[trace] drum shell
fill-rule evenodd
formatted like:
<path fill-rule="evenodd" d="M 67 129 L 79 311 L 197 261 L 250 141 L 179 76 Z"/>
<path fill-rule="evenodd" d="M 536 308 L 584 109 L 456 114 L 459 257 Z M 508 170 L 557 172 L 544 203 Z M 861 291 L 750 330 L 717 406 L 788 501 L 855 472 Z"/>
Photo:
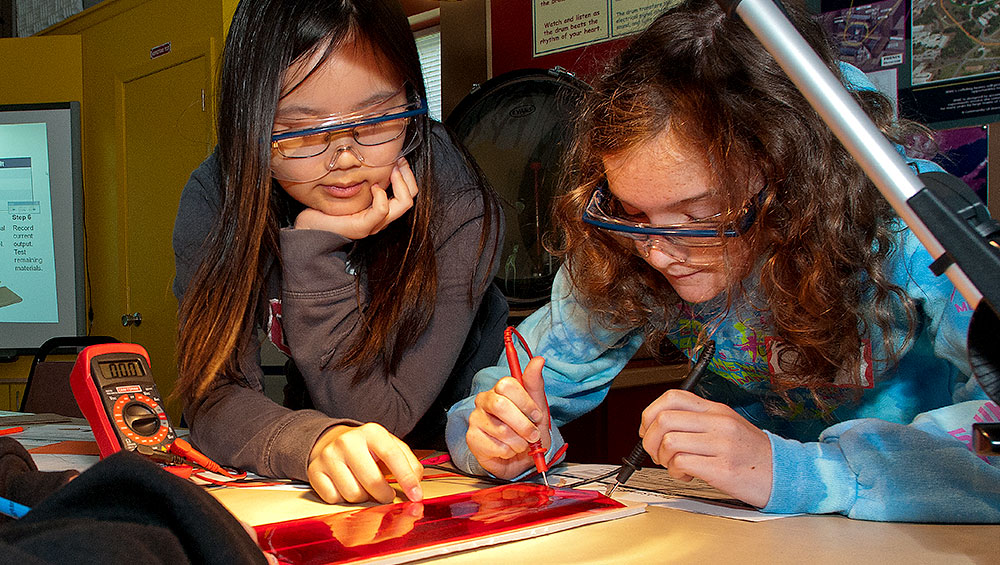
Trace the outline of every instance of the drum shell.
<path fill-rule="evenodd" d="M 551 227 L 552 202 L 558 192 L 563 158 L 571 143 L 574 114 L 589 86 L 562 70 L 524 69 L 499 75 L 475 89 L 458 104 L 446 122 L 473 157 L 498 195 L 506 220 L 505 242 L 496 282 L 506 296 L 513 311 L 536 308 L 549 300 L 552 281 L 559 264 L 545 249 L 544 242 Z"/>

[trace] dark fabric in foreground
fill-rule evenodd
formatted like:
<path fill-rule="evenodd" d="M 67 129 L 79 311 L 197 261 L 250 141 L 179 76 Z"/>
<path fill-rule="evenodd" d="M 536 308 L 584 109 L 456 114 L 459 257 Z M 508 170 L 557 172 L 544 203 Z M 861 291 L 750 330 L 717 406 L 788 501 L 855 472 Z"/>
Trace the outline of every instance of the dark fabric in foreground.
<path fill-rule="evenodd" d="M 47 472 L 39 471 L 28 451 L 15 439 L 7 437 L 0 437 L 0 496 L 32 508 L 67 483 L 79 473 L 75 471 Z M 0 514 L 0 524 L 13 521 L 13 518 Z"/>
<path fill-rule="evenodd" d="M 262 553 L 238 521 L 217 501 L 200 487 L 167 473 L 156 465 L 133 453 L 124 452 L 110 456 L 43 500 L 21 519 L 0 526 L 0 562 L 24 565 L 39 563 L 107 564 L 112 563 L 225 563 L 229 564 L 266 563 Z"/>

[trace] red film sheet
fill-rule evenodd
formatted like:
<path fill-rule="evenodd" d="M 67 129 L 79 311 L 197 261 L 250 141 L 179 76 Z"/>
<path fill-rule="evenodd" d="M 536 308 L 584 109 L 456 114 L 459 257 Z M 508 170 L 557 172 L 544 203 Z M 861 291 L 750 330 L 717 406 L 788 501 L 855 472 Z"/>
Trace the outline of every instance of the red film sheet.
<path fill-rule="evenodd" d="M 481 490 L 429 499 L 421 502 L 405 502 L 257 526 L 258 543 L 266 552 L 274 554 L 283 564 L 312 565 L 352 563 L 398 563 L 540 535 L 589 523 L 607 520 L 642 512 L 644 507 L 626 506 L 598 492 L 548 487 L 530 483 L 515 483 Z"/>

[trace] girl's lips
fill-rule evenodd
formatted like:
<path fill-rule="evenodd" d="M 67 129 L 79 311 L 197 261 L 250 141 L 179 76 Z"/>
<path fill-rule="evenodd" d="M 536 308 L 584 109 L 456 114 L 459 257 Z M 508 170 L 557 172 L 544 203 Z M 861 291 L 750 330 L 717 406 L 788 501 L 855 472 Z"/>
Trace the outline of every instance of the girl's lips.
<path fill-rule="evenodd" d="M 702 270 L 698 270 L 694 271 L 680 274 L 668 273 L 664 273 L 668 278 L 675 280 L 681 280 L 689 278 L 702 272 Z"/>
<path fill-rule="evenodd" d="M 322 188 L 330 195 L 337 198 L 349 198 L 354 196 L 360 192 L 364 186 L 364 183 L 359 183 L 357 184 L 344 186 L 332 185 L 322 185 Z"/>

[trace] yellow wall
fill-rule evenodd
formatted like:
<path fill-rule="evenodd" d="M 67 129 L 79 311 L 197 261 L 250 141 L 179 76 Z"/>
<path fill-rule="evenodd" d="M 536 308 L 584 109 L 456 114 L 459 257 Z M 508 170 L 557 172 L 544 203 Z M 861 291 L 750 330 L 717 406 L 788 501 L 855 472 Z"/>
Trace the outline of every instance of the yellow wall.
<path fill-rule="evenodd" d="M 18 104 L 75 101 L 83 101 L 81 37 L 76 36 L 54 37 L 0 38 L 0 59 L 3 70 L 3 78 L 0 82 L 0 104 Z"/>
<path fill-rule="evenodd" d="M 82 62 L 81 38 L 77 36 L 55 37 L 0 38 L 0 65 L 3 69 L 4 78 L 0 82 L 0 104 L 19 104 L 76 101 L 83 103 Z M 3 380 L 23 381 L 27 376 L 31 362 L 31 358 L 21 357 L 13 362 L 0 364 L 0 409 L 15 409 L 24 386 L 3 384 Z"/>
<path fill-rule="evenodd" d="M 29 38 L 0 39 L 0 59 L 5 75 L 0 84 L 0 104 L 81 100 L 81 117 L 87 258 L 90 274 L 89 307 L 95 312 L 89 334 L 128 338 L 120 320 L 125 300 L 118 278 L 122 263 L 119 225 L 120 192 L 119 133 L 115 123 L 120 124 L 120 109 L 116 107 L 116 82 L 149 64 L 151 48 L 169 42 L 172 50 L 164 58 L 175 56 L 211 45 L 218 56 L 237 0 L 107 0 Z M 26 378 L 31 359 L 22 358 L 12 363 L 0 364 L 0 381 Z M 151 151 L 163 151 L 164 166 L 169 166 L 169 148 L 152 147 Z M 149 269 L 163 269 L 173 272 L 173 263 L 166 265 L 149 265 Z M 7 391 L 0 389 L 0 409 L 6 406 Z M 207 93 L 209 104 L 214 98 L 214 76 L 211 92 Z M 163 214 L 174 216 L 176 209 L 164 209 Z"/>
<path fill-rule="evenodd" d="M 229 28 L 232 17 L 238 4 L 238 0 L 222 0 L 222 6 L 223 38 L 228 35 Z"/>

